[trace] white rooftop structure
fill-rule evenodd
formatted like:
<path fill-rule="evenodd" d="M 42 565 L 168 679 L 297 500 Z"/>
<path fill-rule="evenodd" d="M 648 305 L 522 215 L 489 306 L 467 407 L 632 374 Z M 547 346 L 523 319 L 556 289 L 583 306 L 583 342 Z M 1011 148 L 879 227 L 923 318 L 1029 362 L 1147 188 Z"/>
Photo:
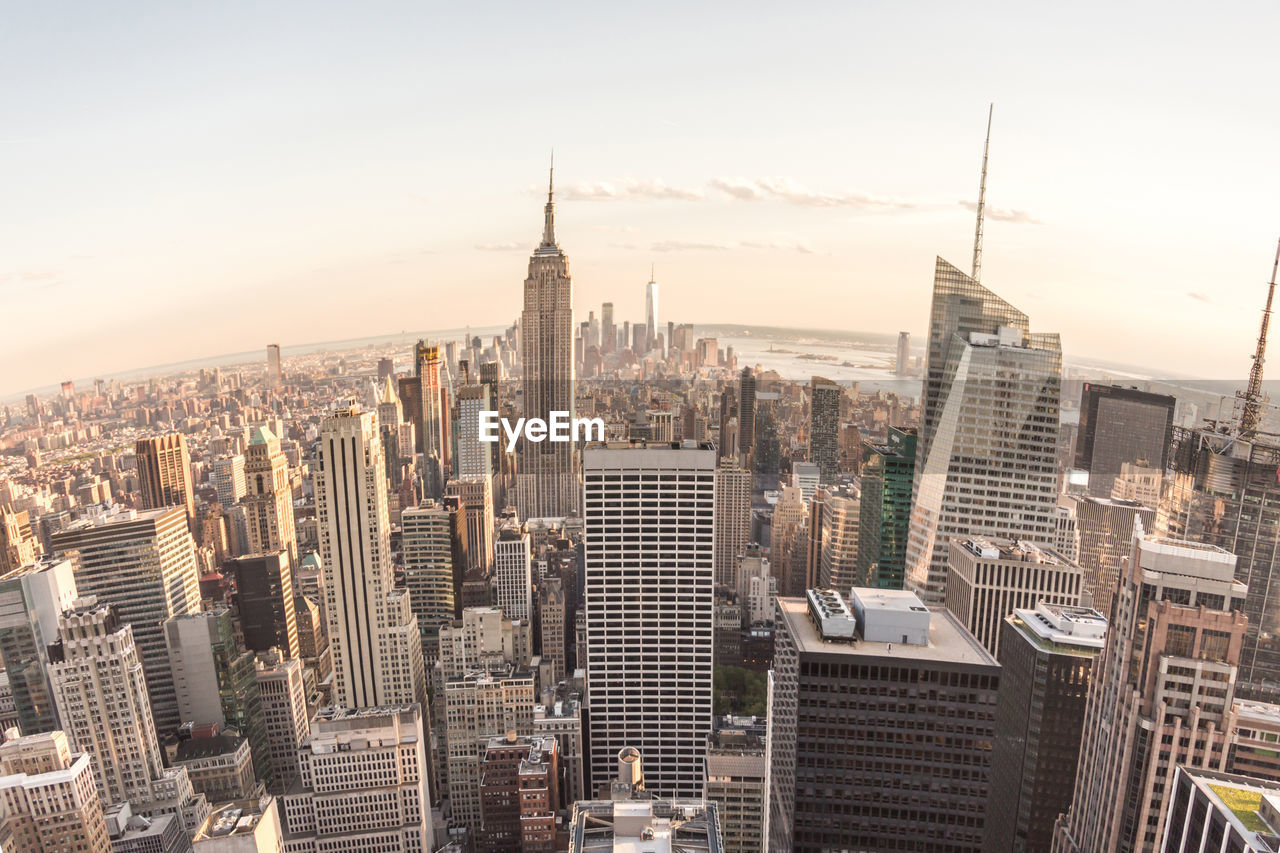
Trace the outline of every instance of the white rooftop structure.
<path fill-rule="evenodd" d="M 930 613 L 915 593 L 908 590 L 901 590 L 854 587 L 850 594 L 850 605 L 854 613 L 862 639 L 868 642 L 898 642 L 914 645 L 929 645 Z"/>

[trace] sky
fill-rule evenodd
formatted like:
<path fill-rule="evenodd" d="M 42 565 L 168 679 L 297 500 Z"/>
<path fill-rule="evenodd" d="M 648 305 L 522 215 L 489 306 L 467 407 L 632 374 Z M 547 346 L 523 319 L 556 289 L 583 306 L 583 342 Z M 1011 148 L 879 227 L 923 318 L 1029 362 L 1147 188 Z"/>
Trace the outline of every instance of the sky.
<path fill-rule="evenodd" d="M 518 316 L 528 256 L 540 238 L 549 153 L 556 150 L 557 238 L 569 257 L 579 317 L 613 300 L 618 320 L 643 318 L 644 283 L 655 265 L 662 321 L 761 324 L 924 334 L 935 255 L 968 269 L 987 106 L 994 103 L 982 282 L 1030 315 L 1033 330 L 1061 332 L 1066 354 L 1218 379 L 1246 375 L 1280 230 L 1280 98 L 1273 61 L 1280 4 L 1028 3 L 394 3 L 47 3 L 13 0 L 0 33 L 0 397 L 59 381 L 232 352 L 421 329 L 507 324 Z"/>

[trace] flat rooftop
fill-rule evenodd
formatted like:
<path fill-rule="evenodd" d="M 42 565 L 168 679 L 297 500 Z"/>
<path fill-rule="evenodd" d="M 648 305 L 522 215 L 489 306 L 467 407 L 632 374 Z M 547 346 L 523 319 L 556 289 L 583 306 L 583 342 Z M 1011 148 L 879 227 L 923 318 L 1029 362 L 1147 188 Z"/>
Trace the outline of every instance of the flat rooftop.
<path fill-rule="evenodd" d="M 823 640 L 809 617 L 806 598 L 781 598 L 776 599 L 781 615 L 800 652 L 812 654 L 827 654 L 854 657 L 868 657 L 997 667 L 996 659 L 948 612 L 941 608 L 928 608 L 930 615 L 929 646 L 877 642 L 857 641 L 852 643 Z"/>
<path fill-rule="evenodd" d="M 991 537 L 963 537 L 951 539 L 953 543 L 977 559 L 988 560 L 996 559 L 1006 561 L 1055 565 L 1068 565 L 1069 561 L 1049 547 L 1022 540 L 1015 540 Z"/>

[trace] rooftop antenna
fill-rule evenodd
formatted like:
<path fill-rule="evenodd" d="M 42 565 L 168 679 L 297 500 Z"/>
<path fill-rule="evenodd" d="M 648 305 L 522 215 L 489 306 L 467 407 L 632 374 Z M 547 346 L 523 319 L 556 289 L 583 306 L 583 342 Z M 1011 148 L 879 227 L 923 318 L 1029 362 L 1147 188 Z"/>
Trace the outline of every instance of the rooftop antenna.
<path fill-rule="evenodd" d="M 1261 408 L 1269 399 L 1262 391 L 1263 370 L 1268 334 L 1269 323 L 1277 280 L 1277 271 L 1280 267 L 1280 241 L 1278 241 L 1276 257 L 1270 281 L 1258 339 L 1246 391 L 1236 394 L 1243 403 L 1239 424 L 1241 432 L 1246 434 L 1255 432 L 1261 420 Z"/>
<path fill-rule="evenodd" d="M 552 149 L 549 176 L 548 197 L 545 210 L 543 245 L 550 246 L 555 245 L 554 230 L 554 205 L 553 198 L 554 176 L 554 149 Z"/>
<path fill-rule="evenodd" d="M 985 190 L 993 108 L 993 102 L 989 107 L 988 124 L 982 164 L 980 187 L 976 210 L 976 221 L 971 278 L 976 282 L 980 282 L 985 198 Z"/>
<path fill-rule="evenodd" d="M 651 261 L 651 274 L 649 282 L 650 284 L 655 283 L 654 274 L 655 265 Z"/>

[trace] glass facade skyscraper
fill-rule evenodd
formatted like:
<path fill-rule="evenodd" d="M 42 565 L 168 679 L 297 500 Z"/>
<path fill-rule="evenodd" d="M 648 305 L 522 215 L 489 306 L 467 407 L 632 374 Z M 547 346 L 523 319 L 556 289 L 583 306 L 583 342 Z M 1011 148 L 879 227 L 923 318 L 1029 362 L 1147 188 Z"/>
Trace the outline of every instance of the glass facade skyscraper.
<path fill-rule="evenodd" d="M 1028 334 L 1026 316 L 939 258 L 935 282 L 925 394 L 924 423 L 918 448 L 922 461 L 916 465 L 912 513 L 905 568 L 907 584 L 929 604 L 941 604 L 945 594 L 948 542 L 952 536 L 983 536 L 1051 541 L 1055 530 L 1061 366 L 1061 348 L 1057 334 Z"/>
<path fill-rule="evenodd" d="M 886 445 L 868 445 L 869 455 L 863 469 L 857 571 L 858 585 L 901 590 L 905 585 L 904 569 L 908 536 L 917 441 L 915 429 L 905 430 L 890 427 Z"/>

